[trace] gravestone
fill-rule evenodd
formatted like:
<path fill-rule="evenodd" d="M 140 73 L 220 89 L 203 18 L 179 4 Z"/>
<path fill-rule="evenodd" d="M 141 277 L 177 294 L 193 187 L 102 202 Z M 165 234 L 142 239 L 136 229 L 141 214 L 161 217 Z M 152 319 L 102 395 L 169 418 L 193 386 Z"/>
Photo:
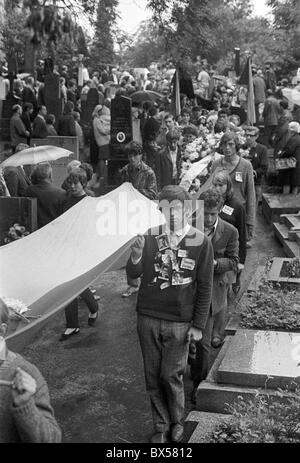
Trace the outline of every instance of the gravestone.
<path fill-rule="evenodd" d="M 223 384 L 228 384 L 236 386 L 255 387 L 267 387 L 268 389 L 287 388 L 295 391 L 297 384 L 300 384 L 300 360 L 299 353 L 300 337 L 300 333 L 290 333 L 271 331 L 241 330 L 237 330 L 236 334 L 233 338 L 223 360 L 220 365 L 217 374 L 217 382 Z"/>
<path fill-rule="evenodd" d="M 16 223 L 26 227 L 27 230 L 31 232 L 37 230 L 37 202 L 36 198 L 6 197 L 0 197 L 0 229 L 1 241 L 2 243 L 3 236 L 9 229 L 12 226 Z"/>
<path fill-rule="evenodd" d="M 31 146 L 42 146 L 46 145 L 57 146 L 63 148 L 72 152 L 72 153 L 69 157 L 65 157 L 51 162 L 53 173 L 53 184 L 60 188 L 63 182 L 66 177 L 66 168 L 69 162 L 73 160 L 79 160 L 79 141 L 78 137 L 56 136 L 50 136 L 44 139 L 31 139 Z"/>
<path fill-rule="evenodd" d="M 267 276 L 268 281 L 277 283 L 283 286 L 294 285 L 299 285 L 300 289 L 300 276 L 287 276 L 286 267 L 288 263 L 292 263 L 295 259 L 289 258 L 273 258 L 271 266 Z M 300 292 L 299 294 L 299 304 L 300 302 Z M 300 303 L 299 305 L 299 312 L 300 310 Z M 300 317 L 300 312 L 299 315 Z"/>
<path fill-rule="evenodd" d="M 44 92 L 45 104 L 46 105 L 48 114 L 54 114 L 57 122 L 59 118 L 63 112 L 63 107 L 64 103 L 61 94 L 59 80 L 59 76 L 53 73 L 49 73 L 45 75 L 44 82 L 45 88 Z"/>
<path fill-rule="evenodd" d="M 294 195 L 290 195 L 274 194 L 264 193 L 262 196 L 262 212 L 267 222 L 270 223 L 279 221 L 280 215 L 285 214 L 295 214 L 299 212 L 300 206 L 299 196 Z"/>
<path fill-rule="evenodd" d="M 132 140 L 132 120 L 131 99 L 127 97 L 121 96 L 120 97 L 114 98 L 111 102 L 111 154 L 112 158 L 119 159 L 126 159 L 126 156 L 124 152 L 124 148 L 126 144 Z"/>
<path fill-rule="evenodd" d="M 300 257 L 300 213 L 295 214 L 284 214 L 280 215 L 279 222 L 274 222 L 273 227 L 274 233 L 282 245 L 284 249 L 286 256 L 291 258 L 296 257 Z"/>

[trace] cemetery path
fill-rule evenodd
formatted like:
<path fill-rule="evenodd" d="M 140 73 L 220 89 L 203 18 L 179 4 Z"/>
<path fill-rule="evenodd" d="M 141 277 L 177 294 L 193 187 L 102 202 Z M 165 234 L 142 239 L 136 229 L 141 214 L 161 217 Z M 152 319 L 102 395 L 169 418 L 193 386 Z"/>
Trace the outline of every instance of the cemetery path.
<path fill-rule="evenodd" d="M 96 326 L 92 328 L 87 325 L 88 310 L 83 305 L 80 311 L 81 333 L 65 342 L 57 342 L 65 327 L 64 312 L 60 313 L 50 321 L 48 326 L 33 343 L 21 353 L 39 368 L 48 383 L 52 403 L 56 417 L 62 429 L 64 442 L 137 443 L 147 442 L 152 432 L 152 422 L 149 402 L 145 391 L 142 359 L 136 331 L 135 295 L 128 300 L 123 300 L 120 295 L 126 287 L 125 271 L 121 270 L 103 275 L 97 288 L 97 293 L 101 296 L 100 315 Z M 282 249 L 273 237 L 270 226 L 267 226 L 262 216 L 258 214 L 256 235 L 253 248 L 248 251 L 247 266 L 243 276 L 243 286 L 240 294 L 249 285 L 258 265 L 263 265 L 267 257 L 283 256 Z M 186 408 L 187 414 L 193 407 L 190 401 L 190 394 L 192 390 L 192 384 L 187 373 L 185 377 L 186 397 Z M 211 362 L 216 357 L 218 350 L 212 349 Z M 235 309 L 233 300 L 229 308 L 229 313 Z"/>

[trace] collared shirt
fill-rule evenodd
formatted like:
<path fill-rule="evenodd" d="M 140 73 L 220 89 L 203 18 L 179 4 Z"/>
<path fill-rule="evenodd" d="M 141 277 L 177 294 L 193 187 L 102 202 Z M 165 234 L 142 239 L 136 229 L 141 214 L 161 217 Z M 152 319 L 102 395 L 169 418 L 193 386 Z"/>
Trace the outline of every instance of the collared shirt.
<path fill-rule="evenodd" d="M 169 148 L 169 153 L 172 161 L 173 167 L 173 172 L 172 177 L 175 178 L 177 177 L 177 150 L 175 151 L 171 151 Z"/>
<path fill-rule="evenodd" d="M 218 217 L 213 227 L 208 229 L 205 229 L 204 232 L 207 237 L 211 240 L 213 237 L 216 231 L 218 224 Z"/>
<path fill-rule="evenodd" d="M 165 232 L 167 235 L 169 239 L 171 249 L 172 248 L 177 248 L 179 244 L 182 240 L 188 233 L 191 227 L 191 225 L 187 223 L 184 227 L 184 228 L 179 230 L 173 231 L 172 232 L 168 226 L 166 226 Z"/>

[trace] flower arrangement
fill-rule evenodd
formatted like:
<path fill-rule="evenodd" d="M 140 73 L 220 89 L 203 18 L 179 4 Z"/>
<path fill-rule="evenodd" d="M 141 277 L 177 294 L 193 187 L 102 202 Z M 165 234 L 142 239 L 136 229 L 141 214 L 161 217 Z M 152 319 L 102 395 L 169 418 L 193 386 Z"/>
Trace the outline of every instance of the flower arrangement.
<path fill-rule="evenodd" d="M 218 149 L 220 141 L 224 133 L 212 134 L 208 132 L 206 133 L 202 132 L 202 136 L 198 137 L 192 142 L 186 145 L 183 155 L 183 159 L 185 164 L 185 170 L 188 164 L 192 163 L 204 158 L 210 154 L 212 154 Z"/>
<path fill-rule="evenodd" d="M 7 306 L 10 312 L 21 314 L 22 314 L 28 311 L 29 310 L 27 306 L 21 301 L 17 299 L 4 297 L 1 297 L 1 298 Z"/>
<path fill-rule="evenodd" d="M 17 299 L 12 298 L 2 297 L 2 299 L 7 306 L 9 311 L 9 318 L 12 319 L 21 319 L 27 323 L 30 323 L 29 319 L 23 314 L 29 310 L 28 308 L 23 302 Z"/>
<path fill-rule="evenodd" d="M 5 235 L 3 240 L 4 244 L 8 244 L 8 243 L 12 242 L 29 235 L 31 233 L 24 227 L 17 223 L 16 223 L 11 227 L 10 227 L 8 231 Z"/>

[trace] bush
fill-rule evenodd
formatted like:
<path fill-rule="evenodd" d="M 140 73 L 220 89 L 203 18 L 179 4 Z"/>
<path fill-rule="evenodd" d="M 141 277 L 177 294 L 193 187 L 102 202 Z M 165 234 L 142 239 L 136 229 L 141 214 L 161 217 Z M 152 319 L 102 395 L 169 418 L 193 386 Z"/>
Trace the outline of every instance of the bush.
<path fill-rule="evenodd" d="M 255 398 L 246 400 L 241 397 L 239 397 L 237 402 L 227 408 L 232 415 L 232 419 L 227 423 L 220 424 L 217 429 L 212 435 L 210 441 L 216 443 L 298 443 L 300 440 L 300 395 L 298 390 L 295 398 L 288 398 L 286 402 L 282 403 L 277 399 L 271 399 L 267 396 L 258 394 Z M 281 390 L 277 395 L 283 395 Z"/>
<path fill-rule="evenodd" d="M 249 294 L 247 300 L 240 313 L 240 327 L 250 329 L 273 330 L 278 330 L 291 331 L 300 330 L 300 299 L 299 290 L 295 289 L 283 289 L 279 286 L 264 282 L 255 293 Z"/>

